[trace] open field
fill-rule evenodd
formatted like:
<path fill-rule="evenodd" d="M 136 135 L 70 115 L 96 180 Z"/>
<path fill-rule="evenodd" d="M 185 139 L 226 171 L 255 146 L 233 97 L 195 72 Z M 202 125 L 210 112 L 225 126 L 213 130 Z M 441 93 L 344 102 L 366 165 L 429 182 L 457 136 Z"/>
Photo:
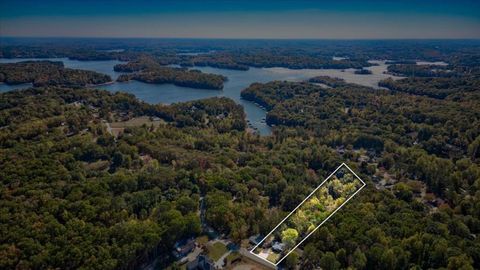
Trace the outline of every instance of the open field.
<path fill-rule="evenodd" d="M 208 245 L 207 248 L 208 252 L 208 256 L 213 260 L 215 261 L 219 260 L 222 256 L 224 254 L 227 252 L 227 248 L 226 247 L 223 243 L 219 242 L 216 242 L 211 245 Z"/>
<path fill-rule="evenodd" d="M 165 124 L 165 121 L 160 119 L 154 121 L 150 117 L 146 116 L 140 116 L 142 117 L 137 117 L 130 119 L 126 121 L 121 121 L 117 122 L 107 123 L 107 128 L 111 134 L 115 136 L 116 137 L 121 133 L 123 132 L 125 128 L 132 127 L 139 127 L 144 125 L 157 127 Z"/>

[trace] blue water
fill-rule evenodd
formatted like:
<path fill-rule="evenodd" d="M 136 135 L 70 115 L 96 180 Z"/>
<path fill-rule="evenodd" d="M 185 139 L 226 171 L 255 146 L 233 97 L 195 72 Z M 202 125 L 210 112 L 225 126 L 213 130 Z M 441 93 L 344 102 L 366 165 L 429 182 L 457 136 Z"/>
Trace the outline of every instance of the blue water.
<path fill-rule="evenodd" d="M 140 99 L 146 102 L 153 104 L 161 103 L 168 104 L 212 97 L 218 96 L 222 96 L 230 98 L 243 106 L 249 122 L 261 135 L 267 135 L 271 134 L 271 129 L 265 122 L 266 112 L 264 109 L 253 103 L 240 98 L 240 92 L 254 82 L 259 82 L 263 83 L 276 80 L 299 81 L 305 80 L 314 76 L 323 75 L 342 78 L 349 82 L 374 87 L 378 87 L 378 81 L 387 77 L 393 77 L 384 73 L 387 67 L 384 61 L 376 61 L 378 65 L 369 68 L 373 74 L 367 75 L 359 75 L 355 74 L 353 69 L 342 70 L 326 69 L 305 69 L 295 70 L 284 68 L 251 68 L 247 71 L 231 70 L 208 67 L 194 67 L 203 72 L 225 75 L 228 79 L 223 90 L 218 90 L 196 89 L 185 87 L 181 87 L 170 84 L 148 84 L 136 81 L 122 82 L 116 82 L 111 84 L 96 86 L 96 88 L 108 90 L 113 92 L 122 91 L 133 94 Z M 113 71 L 113 66 L 121 62 L 116 60 L 100 61 L 85 61 L 71 60 L 67 58 L 51 58 L 49 59 L 0 59 L 0 63 L 16 62 L 30 60 L 42 60 L 63 61 L 65 67 L 78 69 L 91 70 L 110 75 L 114 80 L 122 73 Z M 10 86 L 11 85 L 0 84 L 0 92 L 31 87 L 31 84 L 26 84 Z"/>
<path fill-rule="evenodd" d="M 225 85 L 223 90 L 196 89 L 185 87 L 181 87 L 170 84 L 161 84 L 163 85 L 149 84 L 135 81 L 123 82 L 117 82 L 110 84 L 95 87 L 115 92 L 122 91 L 133 94 L 138 98 L 146 102 L 153 104 L 159 103 L 168 104 L 194 100 L 218 96 L 227 96 L 244 106 L 248 121 L 256 128 L 261 135 L 268 135 L 272 132 L 270 128 L 264 121 L 266 114 L 265 110 L 250 102 L 240 99 L 240 91 L 247 87 L 253 82 L 260 81 L 261 76 L 252 71 L 232 71 L 220 69 L 198 68 L 207 72 L 222 74 L 228 76 L 229 80 Z M 39 58 L 8 59 L 0 58 L 0 63 L 10 63 L 24 61 L 36 61 L 41 60 L 62 61 L 65 67 L 77 69 L 90 70 L 110 75 L 115 81 L 122 72 L 114 72 L 113 66 L 122 62 L 117 60 L 99 61 L 85 61 L 71 60 L 67 58 L 53 58 L 37 59 Z M 31 87 L 31 84 L 11 85 L 0 83 L 0 92 L 10 91 L 16 89 L 23 89 Z M 262 81 L 269 81 L 265 77 Z"/>
<path fill-rule="evenodd" d="M 267 135 L 271 134 L 271 128 L 265 123 L 266 111 L 262 108 L 252 102 L 241 99 L 240 92 L 255 82 L 265 83 L 270 81 L 279 80 L 299 81 L 307 79 L 316 75 L 320 70 L 294 70 L 283 68 L 251 68 L 246 71 L 221 69 L 210 67 L 196 67 L 194 68 L 206 73 L 220 74 L 229 78 L 224 84 L 223 90 L 217 90 L 195 89 L 166 84 L 162 85 L 148 84 L 136 81 L 132 81 L 99 86 L 98 88 L 105 89 L 111 91 L 124 91 L 133 94 L 141 99 L 151 103 L 163 103 L 168 104 L 217 96 L 230 98 L 243 106 L 248 120 L 252 126 L 262 135 Z"/>
<path fill-rule="evenodd" d="M 25 89 L 29 88 L 33 86 L 31 83 L 27 83 L 15 85 L 9 85 L 2 83 L 0 83 L 0 93 L 10 91 L 17 89 Z"/>
<path fill-rule="evenodd" d="M 114 72 L 113 68 L 116 64 L 125 63 L 117 60 L 95 61 L 85 61 L 73 60 L 66 58 L 15 58 L 8 59 L 6 58 L 0 58 L 0 63 L 13 63 L 25 61 L 40 61 L 45 60 L 52 61 L 62 61 L 65 67 L 75 69 L 79 69 L 95 71 L 101 73 L 109 75 L 115 80 L 119 75 L 124 74 L 121 72 Z"/>

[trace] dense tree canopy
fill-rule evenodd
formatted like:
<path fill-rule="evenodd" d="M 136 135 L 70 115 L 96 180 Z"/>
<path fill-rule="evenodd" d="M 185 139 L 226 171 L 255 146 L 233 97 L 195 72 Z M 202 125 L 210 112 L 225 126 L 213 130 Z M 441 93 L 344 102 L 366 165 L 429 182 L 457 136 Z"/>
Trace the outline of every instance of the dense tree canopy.
<path fill-rule="evenodd" d="M 198 234 L 200 229 L 199 218 L 196 213 L 200 193 L 206 183 L 201 185 L 202 177 L 198 174 L 204 168 L 228 168 L 229 164 L 221 165 L 221 154 L 216 158 L 206 153 L 230 144 L 228 138 L 211 140 L 221 132 L 245 129 L 243 110 L 229 99 L 215 99 L 181 104 L 171 107 L 147 105 L 126 94 L 113 94 L 103 91 L 45 88 L 6 93 L 0 96 L 2 127 L 0 138 L 1 152 L 0 178 L 2 182 L 1 197 L 1 268 L 47 268 L 51 267 L 109 269 L 127 266 L 141 261 L 154 249 L 167 251 L 176 240 L 186 236 Z M 126 130 L 124 135 L 116 140 L 109 134 L 101 120 L 126 114 L 132 116 L 146 114 L 162 116 L 170 123 L 154 131 L 148 126 Z"/>
<path fill-rule="evenodd" d="M 182 68 L 159 67 L 154 69 L 148 69 L 137 73 L 120 75 L 117 80 L 121 82 L 123 81 L 134 80 L 150 83 L 161 84 L 169 83 L 181 86 L 204 89 L 217 89 L 219 90 L 223 88 L 223 84 L 227 78 L 223 76 L 215 74 L 202 73 L 201 71 L 195 70 L 189 70 Z"/>
<path fill-rule="evenodd" d="M 389 78 L 380 82 L 379 85 L 395 91 L 403 92 L 418 95 L 423 95 L 435 98 L 443 99 L 450 95 L 453 95 L 464 92 L 470 92 L 479 91 L 480 83 L 479 77 L 446 78 L 434 78 L 430 77 L 426 78 L 411 77 L 395 81 Z"/>
<path fill-rule="evenodd" d="M 25 62 L 11 63 L 0 63 L 0 81 L 9 84 L 31 83 L 35 86 L 48 86 L 52 85 L 61 86 L 82 86 L 106 83 L 112 81 L 110 76 L 91 71 L 64 68 L 63 63 L 61 62 L 43 61 L 23 61 Z"/>
<path fill-rule="evenodd" d="M 301 245 L 302 252 L 292 254 L 282 263 L 286 268 L 315 269 L 480 269 L 480 94 L 478 90 L 478 46 L 470 43 L 403 42 L 399 43 L 361 41 L 342 44 L 326 42 L 321 47 L 303 40 L 294 46 L 273 46 L 262 42 L 246 45 L 220 41 L 214 46 L 205 41 L 186 42 L 180 50 L 175 42 L 139 44 L 134 41 L 100 45 L 93 42 L 76 45 L 1 46 L 1 57 L 69 57 L 79 59 L 117 59 L 130 61 L 116 68 L 131 72 L 127 77 L 164 68 L 166 64 L 204 65 L 241 69 L 256 66 L 359 68 L 368 66 L 366 59 L 393 59 L 396 65 L 413 65 L 415 59 L 447 62 L 455 76 L 430 76 L 431 67 L 417 69 L 428 70 L 422 77 L 402 72 L 408 79 L 384 81 L 382 90 L 350 84 L 336 78 L 316 77 L 307 82 L 274 82 L 253 84 L 242 92 L 242 98 L 260 103 L 268 110 L 266 120 L 273 128 L 272 136 L 262 137 L 248 132 L 242 107 L 227 98 L 216 98 L 169 105 L 147 104 L 128 94 L 78 88 L 46 87 L 0 93 L 0 269 L 130 269 L 161 254 L 160 267 L 164 268 L 175 241 L 200 234 L 199 202 L 204 200 L 206 224 L 238 243 L 252 235 L 266 235 L 341 163 L 346 162 L 368 185 Z M 23 71 L 13 72 L 12 82 L 52 81 L 61 85 L 63 81 L 91 84 L 91 77 L 75 71 L 74 75 L 57 63 L 21 63 Z M 143 124 L 125 127 L 120 133 L 113 133 L 107 124 L 140 118 L 149 119 Z M 286 240 L 295 238 L 294 231 L 285 231 Z M 166 73 L 187 71 L 167 68 Z M 22 72 L 31 65 L 33 73 Z M 104 51 L 120 47 L 125 51 Z M 0 77 L 5 82 L 7 77 L 2 70 Z M 180 54 L 184 49 L 194 54 Z M 156 80 L 153 75 L 144 80 Z M 333 55 L 344 60 L 333 60 Z"/>
<path fill-rule="evenodd" d="M 477 139 L 480 133 L 480 105 L 476 93 L 457 93 L 446 99 L 442 100 L 372 89 L 351 85 L 344 85 L 329 89 L 305 83 L 272 82 L 265 84 L 254 84 L 242 93 L 243 97 L 263 104 L 268 109 L 267 122 L 281 126 L 276 129 L 276 136 L 281 138 L 298 136 L 313 138 L 331 149 L 347 149 L 342 158 L 359 161 L 361 172 L 377 174 L 386 169 L 398 182 L 390 193 L 376 191 L 372 183 L 360 196 L 360 202 L 353 203 L 333 217 L 333 222 L 320 229 L 304 247 L 303 263 L 307 269 L 320 266 L 334 269 L 352 266 L 373 269 L 406 269 L 416 265 L 421 268 L 441 267 L 470 269 L 478 268 L 479 244 L 477 237 L 480 213 L 472 208 L 479 203 L 480 166 L 477 151 Z M 427 190 L 446 201 L 439 209 L 433 211 L 423 203 L 431 199 L 412 199 L 414 193 L 419 194 L 419 188 L 412 185 L 418 180 L 424 183 Z M 370 149 L 380 154 L 370 166 L 348 150 L 350 147 Z M 329 163 L 329 153 L 324 151 L 312 165 L 316 168 Z M 350 255 L 345 260 L 343 249 Z M 461 264 L 459 255 L 465 260 Z"/>

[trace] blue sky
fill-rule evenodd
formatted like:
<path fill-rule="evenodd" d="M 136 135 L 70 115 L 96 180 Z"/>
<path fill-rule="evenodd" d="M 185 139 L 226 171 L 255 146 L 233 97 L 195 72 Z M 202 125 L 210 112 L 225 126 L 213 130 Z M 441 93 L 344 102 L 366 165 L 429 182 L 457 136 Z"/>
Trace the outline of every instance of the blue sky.
<path fill-rule="evenodd" d="M 97 0 L 69 1 L 44 1 L 0 0 L 0 36 L 101 37 L 155 37 L 206 38 L 304 38 L 333 39 L 406 38 L 480 38 L 480 1 L 467 0 L 445 1 L 419 0 L 384 1 L 370 0 L 319 1 L 261 0 L 225 1 L 199 0 L 195 1 L 183 0 L 172 1 L 168 0 L 104 1 Z"/>

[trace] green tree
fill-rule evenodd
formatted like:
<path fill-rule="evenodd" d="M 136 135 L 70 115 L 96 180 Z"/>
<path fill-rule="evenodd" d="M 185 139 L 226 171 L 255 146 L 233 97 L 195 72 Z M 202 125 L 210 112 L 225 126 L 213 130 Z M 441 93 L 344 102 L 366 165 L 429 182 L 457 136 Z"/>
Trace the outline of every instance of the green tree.
<path fill-rule="evenodd" d="M 298 254 L 296 252 L 292 252 L 285 258 L 284 262 L 284 266 L 288 269 L 295 269 L 296 265 L 298 264 L 299 258 Z"/>
<path fill-rule="evenodd" d="M 352 265 L 357 269 L 363 269 L 366 267 L 367 263 L 367 259 L 364 253 L 358 248 L 357 248 L 353 254 Z"/>
<path fill-rule="evenodd" d="M 322 257 L 319 262 L 322 269 L 331 270 L 339 269 L 340 268 L 340 264 L 337 260 L 334 253 L 330 252 L 326 252 Z"/>
<path fill-rule="evenodd" d="M 298 237 L 298 232 L 296 229 L 292 228 L 288 228 L 282 232 L 282 242 L 286 244 L 289 247 L 293 247 L 295 244 Z"/>
<path fill-rule="evenodd" d="M 456 269 L 461 270 L 472 270 L 474 269 L 472 265 L 473 262 L 471 258 L 464 254 L 462 254 L 460 255 L 448 258 L 448 264 L 447 268 L 450 270 Z"/>

